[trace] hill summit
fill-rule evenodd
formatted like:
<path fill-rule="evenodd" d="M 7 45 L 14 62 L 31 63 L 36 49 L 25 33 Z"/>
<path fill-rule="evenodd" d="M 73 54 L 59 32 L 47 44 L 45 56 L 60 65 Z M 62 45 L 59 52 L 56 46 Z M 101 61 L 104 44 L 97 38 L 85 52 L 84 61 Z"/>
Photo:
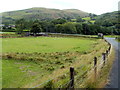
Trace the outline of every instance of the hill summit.
<path fill-rule="evenodd" d="M 4 12 L 2 14 L 3 23 L 14 23 L 15 21 L 15 20 L 23 18 L 25 19 L 32 20 L 37 19 L 42 20 L 46 19 L 50 20 L 48 19 L 63 18 L 75 18 L 80 16 L 82 17 L 89 16 L 89 13 L 76 9 L 66 9 L 62 10 L 58 9 L 53 9 L 45 8 L 36 7 L 32 8 L 21 10 L 14 11 Z"/>

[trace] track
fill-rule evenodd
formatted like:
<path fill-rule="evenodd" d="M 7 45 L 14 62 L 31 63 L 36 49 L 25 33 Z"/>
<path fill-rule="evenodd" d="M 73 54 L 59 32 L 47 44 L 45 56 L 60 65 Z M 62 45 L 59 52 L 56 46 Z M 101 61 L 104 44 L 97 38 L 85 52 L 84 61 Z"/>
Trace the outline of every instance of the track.
<path fill-rule="evenodd" d="M 119 90 L 120 90 L 120 75 L 119 77 L 120 73 L 120 68 L 119 70 L 120 66 L 120 43 L 115 40 L 115 38 L 104 38 L 109 42 L 110 42 L 115 50 L 115 56 L 116 54 L 115 59 L 115 60 L 112 67 L 109 78 L 110 81 L 109 84 L 107 84 L 105 88 L 114 88 L 118 89 L 119 87 Z"/>

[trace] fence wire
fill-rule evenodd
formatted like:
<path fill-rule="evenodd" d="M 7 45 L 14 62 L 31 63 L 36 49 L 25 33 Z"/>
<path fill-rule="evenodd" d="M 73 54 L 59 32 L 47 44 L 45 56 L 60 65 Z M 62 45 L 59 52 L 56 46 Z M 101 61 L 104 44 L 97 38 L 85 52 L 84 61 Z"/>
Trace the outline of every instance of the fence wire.
<path fill-rule="evenodd" d="M 85 74 L 89 71 L 93 72 L 91 71 L 94 71 L 95 67 L 99 68 L 103 67 L 104 63 L 104 62 L 103 58 L 101 57 L 103 59 L 98 59 L 101 60 L 99 65 L 91 67 L 87 67 L 87 70 L 81 74 L 80 75 L 76 75 L 74 78 L 75 82 L 74 80 L 74 86 L 70 87 L 70 84 L 72 80 L 70 80 L 66 83 L 62 85 L 58 85 L 58 88 L 65 88 L 63 87 L 68 88 L 73 88 L 75 86 L 79 85 L 82 81 L 83 80 L 82 76 L 85 75 L 87 75 Z M 60 75 L 54 78 L 48 80 L 44 82 L 33 87 L 31 88 L 35 88 L 45 84 L 52 80 L 56 80 L 55 79 L 60 77 L 64 75 L 67 75 L 68 73 L 67 71 L 67 73 Z M 84 69 L 82 68 L 86 67 L 86 65 L 83 65 L 79 67 L 78 66 L 77 70 L 80 69 Z M 107 56 L 106 55 L 106 60 L 107 60 L 110 53 L 110 50 Z M 88 78 L 89 79 L 91 76 Z M 109 42 L 108 41 L 108 43 L 109 43 Z M 111 51 L 111 48 L 110 49 Z M 93 62 L 92 61 L 92 63 L 93 63 Z M 78 81 L 78 82 L 77 83 L 77 81 Z"/>

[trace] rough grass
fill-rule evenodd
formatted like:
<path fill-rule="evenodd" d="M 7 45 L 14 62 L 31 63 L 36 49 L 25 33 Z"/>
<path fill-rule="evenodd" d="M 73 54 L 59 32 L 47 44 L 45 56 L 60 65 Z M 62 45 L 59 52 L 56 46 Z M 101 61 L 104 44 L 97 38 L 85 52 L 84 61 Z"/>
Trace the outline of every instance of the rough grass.
<path fill-rule="evenodd" d="M 1 54 L 2 50 L 2 46 L 1 42 L 2 44 L 2 39 L 0 37 L 0 90 L 2 87 L 2 59 Z"/>
<path fill-rule="evenodd" d="M 119 43 L 120 41 L 120 36 L 119 36 L 117 37 L 116 38 L 116 39 Z"/>
<path fill-rule="evenodd" d="M 2 61 L 0 57 L 0 90 L 2 87 Z"/>
<path fill-rule="evenodd" d="M 113 49 L 113 47 L 111 51 L 111 52 L 107 59 L 107 62 L 103 68 L 98 70 L 97 72 L 96 79 L 95 78 L 94 70 L 90 75 L 89 77 L 88 75 L 88 79 L 85 79 L 87 80 L 83 83 L 83 87 L 86 88 L 90 89 L 91 88 L 105 88 L 105 85 L 109 82 L 108 78 L 109 80 L 109 75 L 113 62 L 115 59 L 114 60 L 115 54 L 115 53 Z"/>
<path fill-rule="evenodd" d="M 7 38 L 3 39 L 3 46 L 4 44 L 3 51 L 3 83 L 4 81 L 3 86 L 5 88 L 11 88 L 15 87 L 28 88 L 33 87 L 41 83 L 56 77 L 60 76 L 60 77 L 53 81 L 49 83 L 43 85 L 38 87 L 43 87 L 48 85 L 49 84 L 54 83 L 54 85 L 52 86 L 56 87 L 69 81 L 69 68 L 70 66 L 74 66 L 75 67 L 76 75 L 81 75 L 85 70 L 90 69 L 93 65 L 93 60 L 94 56 L 100 57 L 103 52 L 108 48 L 107 43 L 104 42 L 104 40 L 98 39 L 77 38 L 64 38 L 58 37 L 60 38 L 46 37 L 39 37 L 37 38 Z M 84 68 L 80 70 L 80 68 L 83 64 L 85 66 Z M 85 78 L 81 79 L 84 81 Z M 37 49 L 38 47 L 38 51 Z"/>
<path fill-rule="evenodd" d="M 35 81 L 36 78 L 41 76 L 45 74 L 41 74 L 42 71 L 44 73 L 45 71 L 41 69 L 40 70 L 41 66 L 32 62 L 26 61 L 9 60 L 3 60 L 2 63 L 3 63 L 2 74 L 3 75 L 2 78 L 2 83 L 3 81 L 2 87 L 5 88 L 9 88 L 7 87 L 11 88 L 15 87 L 14 88 L 24 87 L 22 86 L 24 85 L 31 82 Z"/>

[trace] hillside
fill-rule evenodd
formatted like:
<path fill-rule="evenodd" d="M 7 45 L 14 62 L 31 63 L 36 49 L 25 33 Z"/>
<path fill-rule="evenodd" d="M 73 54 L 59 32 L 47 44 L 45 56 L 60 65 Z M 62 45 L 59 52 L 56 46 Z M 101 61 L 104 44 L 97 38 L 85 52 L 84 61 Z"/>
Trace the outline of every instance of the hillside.
<path fill-rule="evenodd" d="M 89 13 L 85 12 L 75 9 L 69 9 L 63 10 L 55 9 L 41 8 L 32 8 L 28 9 L 15 11 L 6 12 L 2 13 L 3 18 L 2 16 L 3 22 L 4 23 L 14 23 L 16 19 L 19 19 L 24 18 L 30 20 L 38 19 L 41 20 L 48 19 L 48 20 L 50 19 L 61 18 L 65 17 L 63 18 L 75 18 L 79 16 L 84 17 L 89 15 Z"/>
<path fill-rule="evenodd" d="M 96 24 L 108 27 L 111 26 L 116 26 L 118 23 L 118 17 L 120 13 L 120 11 L 118 12 L 119 11 L 116 11 L 112 12 L 106 13 L 99 15 L 96 19 Z"/>

